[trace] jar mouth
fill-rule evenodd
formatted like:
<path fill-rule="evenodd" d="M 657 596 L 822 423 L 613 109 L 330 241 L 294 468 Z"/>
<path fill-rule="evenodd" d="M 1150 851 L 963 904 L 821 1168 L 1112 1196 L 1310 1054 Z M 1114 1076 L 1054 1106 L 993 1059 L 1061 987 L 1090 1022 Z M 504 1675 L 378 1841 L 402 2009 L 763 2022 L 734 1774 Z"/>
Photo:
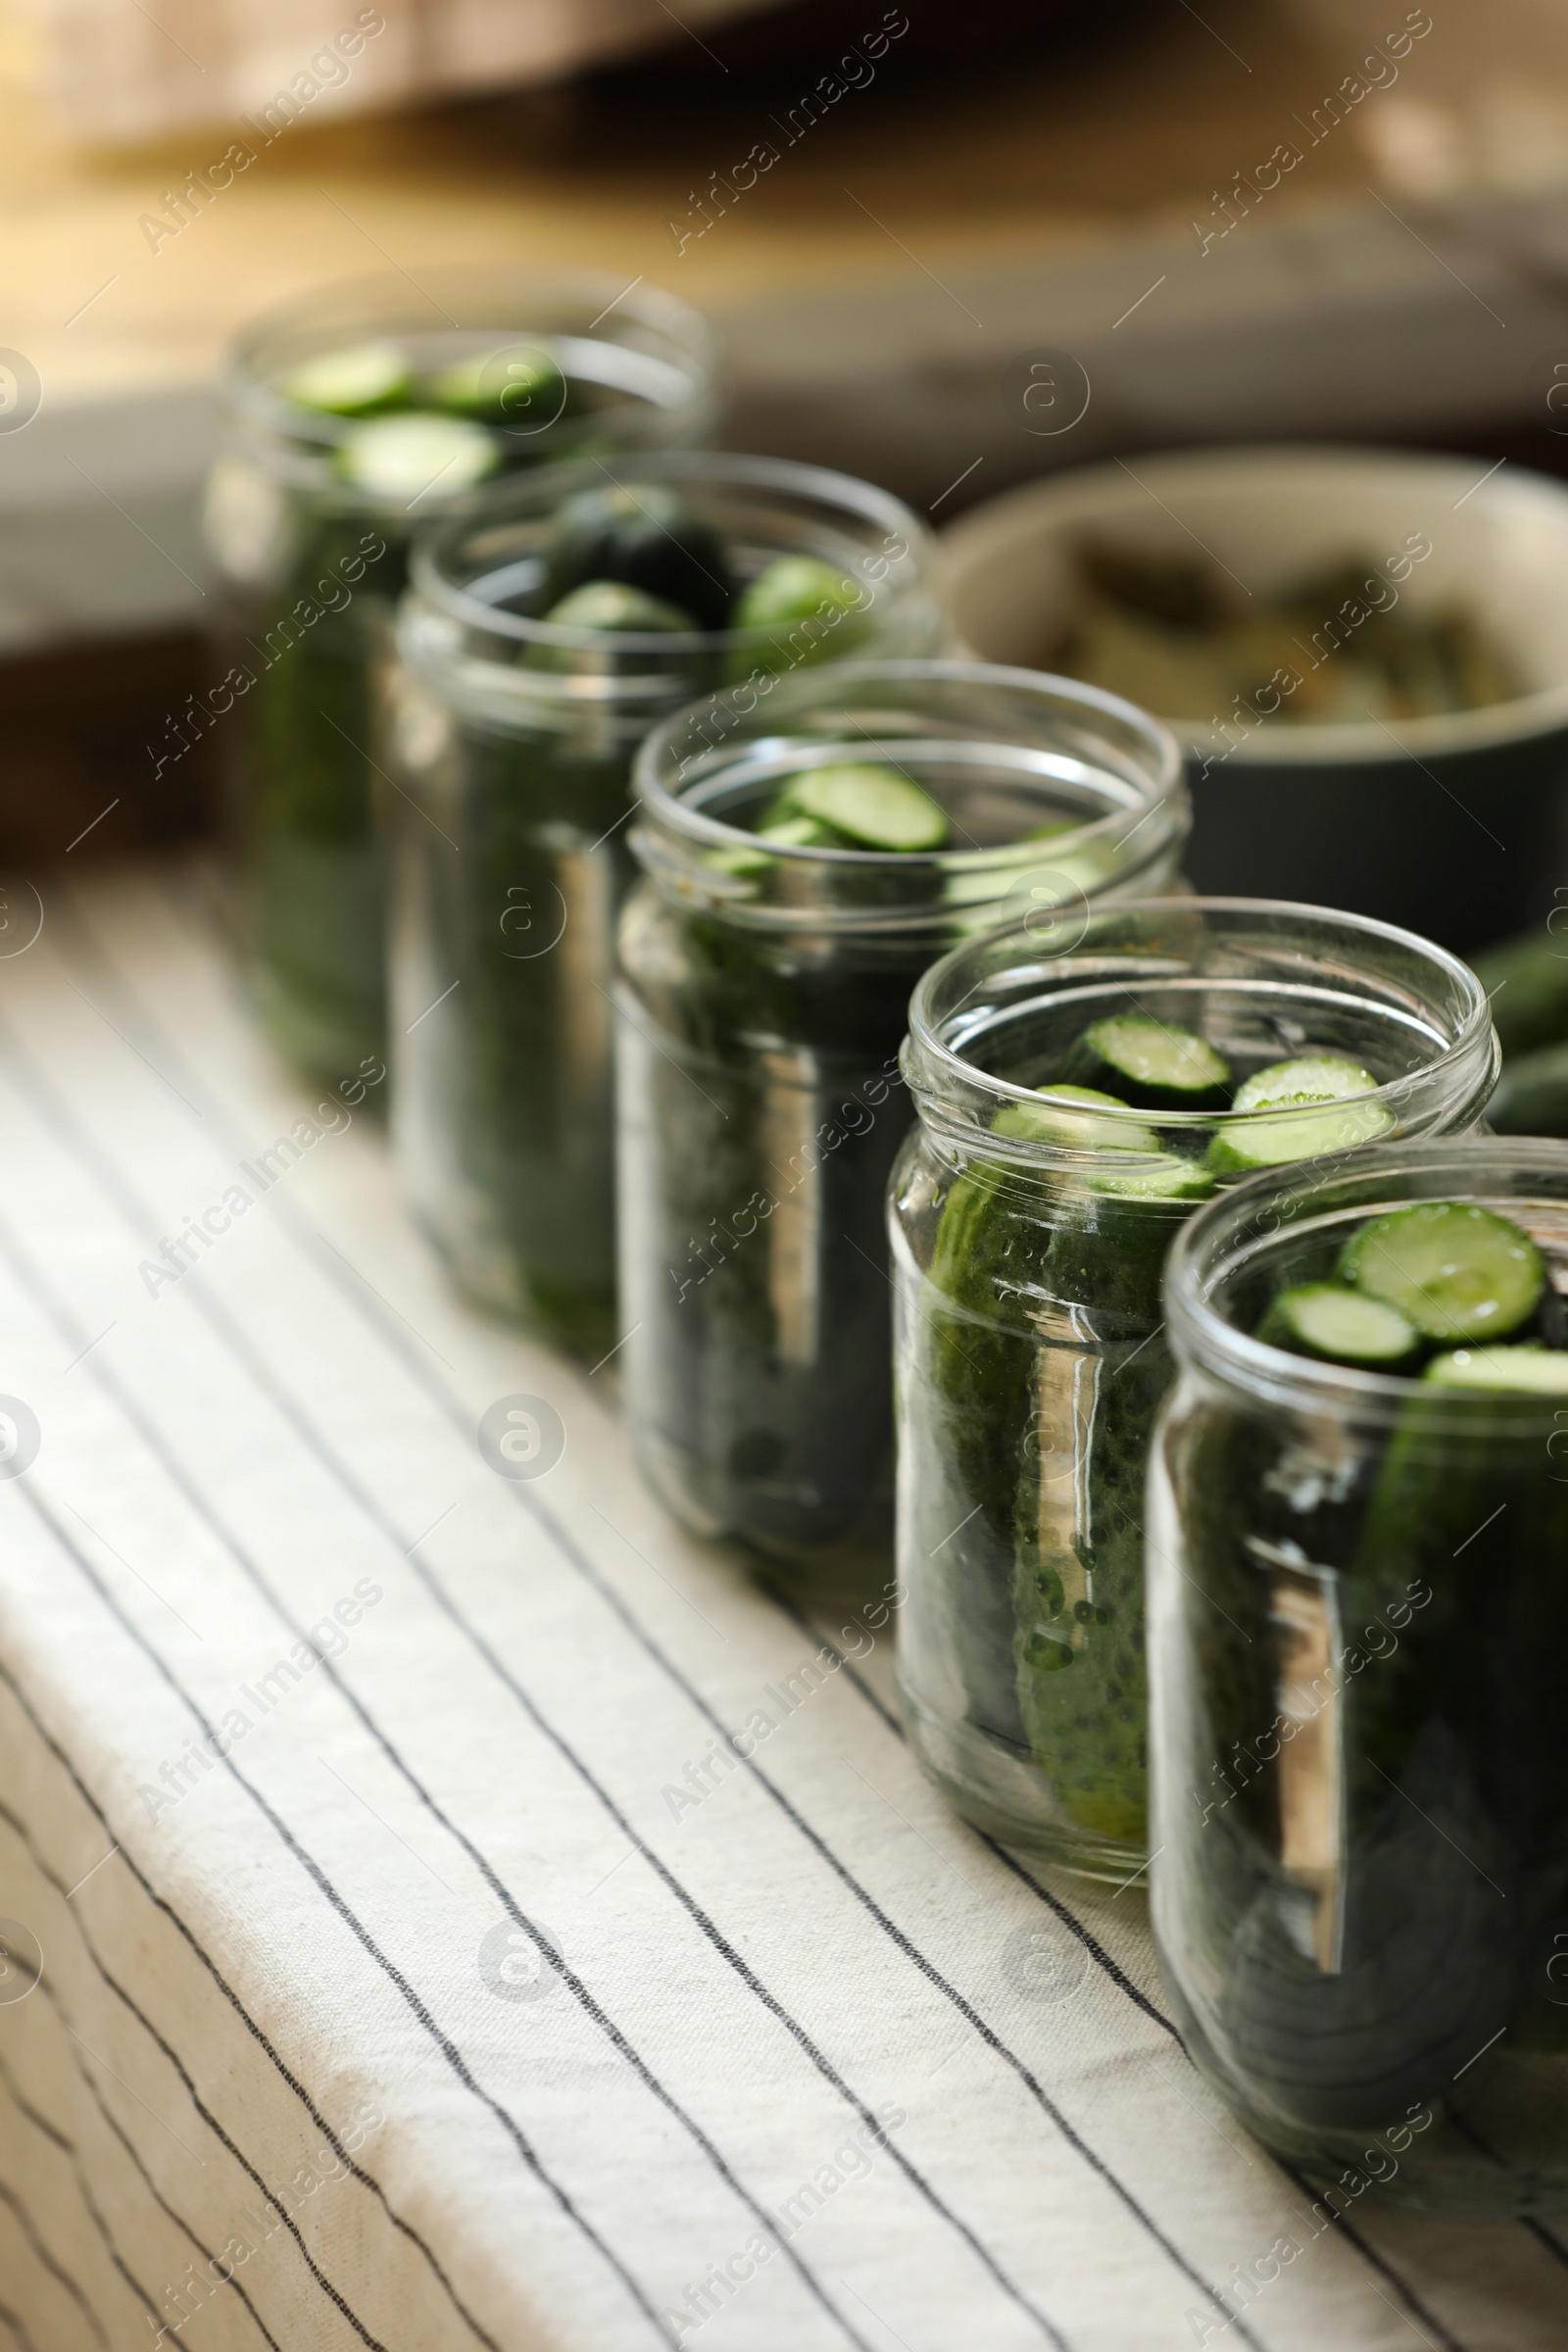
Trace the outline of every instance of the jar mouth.
<path fill-rule="evenodd" d="M 270 309 L 250 324 L 233 346 L 223 387 L 231 410 L 272 441 L 299 445 L 298 466 L 312 480 L 360 420 L 298 404 L 281 387 L 292 366 L 358 343 L 390 341 L 406 348 L 432 368 L 500 343 L 536 340 L 571 373 L 612 395 L 596 412 L 549 423 L 549 455 L 569 458 L 575 443 L 610 428 L 618 438 L 698 439 L 709 427 L 721 353 L 718 336 L 704 317 L 677 298 L 643 284 L 629 289 L 609 275 L 591 271 L 466 269 L 434 271 L 428 290 L 401 275 L 377 274 L 334 283 Z M 376 503 L 345 482 L 332 484 L 346 507 Z M 506 447 L 545 436 L 500 426 L 494 438 Z"/>
<path fill-rule="evenodd" d="M 870 593 L 861 612 L 909 600 L 926 586 L 935 541 L 914 514 L 889 493 L 849 475 L 789 461 L 721 453 L 666 451 L 565 463 L 481 492 L 471 511 L 419 537 L 410 565 L 414 584 L 429 606 L 477 637 L 493 640 L 499 654 L 536 647 L 564 654 L 604 655 L 606 632 L 556 623 L 506 608 L 503 599 L 525 592 L 535 561 L 534 547 L 560 504 L 576 493 L 606 486 L 675 485 L 693 494 L 737 492 L 742 523 L 779 540 L 769 553 L 806 553 L 839 564 Z M 773 649 L 776 630 L 760 628 L 613 633 L 616 656 L 662 658 L 662 664 Z M 896 578 L 870 583 L 863 566 L 879 550 L 874 534 L 904 542 Z"/>
<path fill-rule="evenodd" d="M 1191 1004 L 1276 1039 L 1265 1058 L 1276 1062 L 1299 1053 L 1343 1052 L 1344 1025 L 1360 1023 L 1383 1048 L 1419 1049 L 1403 1071 L 1348 1100 L 1397 1131 L 1461 1127 L 1480 1115 L 1495 1082 L 1499 1055 L 1482 984 L 1459 958 L 1415 935 L 1368 917 L 1284 902 L 1195 897 L 1117 902 L 1077 914 L 1031 915 L 953 952 L 924 974 L 912 995 L 906 1072 L 929 1130 L 955 1153 L 984 1152 L 1025 1171 L 1064 1174 L 1127 1169 L 1139 1155 L 1117 1148 L 1089 1150 L 1028 1137 L 992 1134 L 992 1119 L 1005 1103 L 1042 1104 L 1083 1118 L 1083 1104 L 1052 1093 L 1051 1080 L 1010 1078 L 978 1056 L 980 1045 L 1013 1049 L 1041 1008 L 1071 1015 L 1079 1032 L 1109 1010 Z M 1301 1160 L 1342 1159 L 1349 1142 L 1312 1151 L 1310 1142 L 1348 1102 L 1316 1102 L 1251 1110 L 1094 1107 L 1096 1128 L 1152 1132 L 1162 1151 L 1203 1133 L 1242 1139 L 1266 1127 L 1304 1140 Z M 1205 1027 L 1163 1009 L 1173 1026 Z M 1358 1062 L 1389 1057 L 1357 1052 Z M 1229 1193 L 1240 1179 L 1219 1175 Z"/>
<path fill-rule="evenodd" d="M 764 690 L 758 681 L 696 701 L 650 734 L 639 755 L 635 780 L 642 818 L 631 843 L 643 866 L 670 896 L 700 900 L 740 920 L 771 924 L 955 922 L 967 903 L 995 926 L 999 901 L 1028 880 L 1053 906 L 1085 892 L 1073 866 L 1121 886 L 1172 859 L 1192 820 L 1178 750 L 1158 722 L 1098 690 L 1041 673 L 958 660 L 906 659 L 833 663 L 831 668 L 768 680 L 765 729 L 745 732 Z M 955 827 L 975 814 L 964 788 L 1013 802 L 1014 829 L 967 846 L 906 852 L 774 842 L 735 815 L 749 802 L 762 806 L 788 775 L 844 763 L 892 764 L 946 804 Z M 753 887 L 725 874 L 723 861 L 739 857 L 790 875 L 787 903 L 761 903 Z M 866 901 L 880 880 L 908 887 L 908 902 L 882 909 Z M 1133 746 L 1094 743 L 1087 721 L 1111 721 Z M 1048 833 L 1029 839 L 1023 819 L 1035 815 L 1074 811 Z M 1076 731 L 1052 728 L 1057 706 L 1086 723 Z M 932 886 L 932 904 L 916 905 L 922 878 Z"/>
<path fill-rule="evenodd" d="M 1475 1202 L 1514 1219 L 1553 1229 L 1568 1251 L 1568 1142 L 1464 1135 L 1414 1138 L 1364 1147 L 1331 1175 L 1303 1184 L 1298 1170 L 1283 1169 L 1252 1177 L 1196 1210 L 1178 1235 L 1165 1265 L 1164 1305 L 1176 1357 L 1250 1402 L 1260 1399 L 1295 1412 L 1336 1414 L 1365 1425 L 1389 1426 L 1418 1397 L 1435 1431 L 1473 1426 L 1483 1406 L 1489 1433 L 1535 1438 L 1561 1429 L 1561 1397 L 1445 1388 L 1414 1376 L 1367 1371 L 1300 1355 L 1259 1339 L 1224 1310 L 1242 1290 L 1264 1280 L 1270 1260 L 1328 1245 L 1374 1215 L 1430 1199 Z"/>

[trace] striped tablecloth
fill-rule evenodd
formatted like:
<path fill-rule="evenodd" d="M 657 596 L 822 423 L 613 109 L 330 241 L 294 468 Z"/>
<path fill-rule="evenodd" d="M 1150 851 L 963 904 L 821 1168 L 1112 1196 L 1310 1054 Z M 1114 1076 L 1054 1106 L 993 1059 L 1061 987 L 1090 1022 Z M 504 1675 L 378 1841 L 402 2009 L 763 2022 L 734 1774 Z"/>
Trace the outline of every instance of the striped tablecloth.
<path fill-rule="evenodd" d="M 891 1702 L 892 1614 L 876 1603 L 810 1623 L 672 1529 L 639 1488 L 615 1421 L 612 1364 L 590 1378 L 454 1303 L 399 1207 L 370 1104 L 302 1097 L 248 1028 L 200 873 L 160 872 L 68 891 L 9 892 L 0 961 L 0 2335 L 35 2352 L 191 2342 L 218 2351 L 630 2352 L 677 2341 L 710 2352 L 1147 2352 L 1232 2341 L 1269 2352 L 1561 2347 L 1568 2336 L 1568 2243 L 1538 2228 L 1441 2226 L 1357 2205 L 1336 2224 L 1227 2117 L 1191 2070 L 1169 2025 L 1136 1890 L 1098 1904 L 956 1825 L 913 1768 Z"/>

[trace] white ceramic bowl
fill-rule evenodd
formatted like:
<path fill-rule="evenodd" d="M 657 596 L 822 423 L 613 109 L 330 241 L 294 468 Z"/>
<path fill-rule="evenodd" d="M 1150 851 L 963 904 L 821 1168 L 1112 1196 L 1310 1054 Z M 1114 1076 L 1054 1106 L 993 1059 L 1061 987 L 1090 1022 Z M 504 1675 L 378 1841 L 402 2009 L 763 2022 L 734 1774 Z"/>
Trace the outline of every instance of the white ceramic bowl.
<path fill-rule="evenodd" d="M 1282 897 L 1370 913 L 1470 951 L 1544 915 L 1559 878 L 1568 884 L 1568 487 L 1508 464 L 1488 475 L 1487 461 L 1355 448 L 1257 446 L 1141 457 L 1049 476 L 969 512 L 945 534 L 945 593 L 963 648 L 993 662 L 1041 666 L 1070 614 L 1077 545 L 1085 539 L 1145 554 L 1210 560 L 1260 599 L 1351 557 L 1394 583 L 1404 609 L 1418 614 L 1464 604 L 1492 636 L 1525 689 L 1517 698 L 1472 712 L 1385 724 L 1268 724 L 1235 711 L 1222 726 L 1167 718 L 1187 752 L 1197 818 L 1186 870 L 1203 893 Z"/>

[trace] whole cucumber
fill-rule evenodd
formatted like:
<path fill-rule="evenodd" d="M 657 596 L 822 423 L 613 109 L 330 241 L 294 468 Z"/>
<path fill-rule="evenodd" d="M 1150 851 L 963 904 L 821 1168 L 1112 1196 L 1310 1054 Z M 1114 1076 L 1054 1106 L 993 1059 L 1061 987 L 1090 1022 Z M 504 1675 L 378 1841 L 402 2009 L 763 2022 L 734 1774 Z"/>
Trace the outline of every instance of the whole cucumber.
<path fill-rule="evenodd" d="M 1474 967 L 1489 996 L 1494 1020 L 1505 1057 L 1527 1053 L 1541 1047 L 1568 1042 L 1568 940 L 1559 948 L 1550 932 L 1534 932 L 1502 944 L 1476 959 Z M 1533 1132 L 1563 1132 L 1538 1129 Z"/>
<path fill-rule="evenodd" d="M 549 610 L 588 581 L 619 581 L 691 614 L 700 630 L 721 630 L 729 624 L 735 583 L 720 536 L 673 490 L 662 484 L 611 485 L 578 493 L 564 501 L 555 516 L 545 549 L 546 575 L 541 610 Z"/>

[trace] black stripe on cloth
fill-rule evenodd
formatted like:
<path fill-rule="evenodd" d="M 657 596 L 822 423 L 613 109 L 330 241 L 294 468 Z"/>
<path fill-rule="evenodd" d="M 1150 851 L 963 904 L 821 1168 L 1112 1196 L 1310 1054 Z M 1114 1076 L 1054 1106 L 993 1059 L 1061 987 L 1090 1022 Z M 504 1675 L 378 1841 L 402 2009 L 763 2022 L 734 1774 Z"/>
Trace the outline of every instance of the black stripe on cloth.
<path fill-rule="evenodd" d="M 88 2209 L 108 2252 L 154 2318 L 158 2317 L 150 2298 L 125 2270 L 106 2225 L 91 2198 L 79 2153 L 74 2144 L 29 2105 L 0 2054 L 0 2082 L 18 2109 L 67 2154 Z M 107 2104 L 75 2046 L 68 2041 L 69 2054 L 80 2080 L 103 2120 L 118 2140 L 151 2197 L 210 2265 L 213 2259 L 186 2220 L 165 2199 L 137 2150 Z M 236 2272 L 229 2280 L 249 2310 L 259 2331 L 274 2352 L 282 2352 L 258 2313 Z"/>
<path fill-rule="evenodd" d="M 864 2336 L 835 2303 L 764 2204 L 743 2183 L 707 2131 L 674 2095 L 589 1986 L 522 1909 L 487 1856 L 438 1802 L 329 1658 L 322 1657 L 321 1670 L 423 1807 L 463 1850 L 513 1922 L 531 1938 L 592 2021 L 656 2100 L 680 2125 L 758 2226 L 773 2240 L 808 2289 L 858 2352 L 871 2352 Z M 350 1468 L 325 1445 L 306 1414 L 223 1308 L 200 1287 L 192 1294 L 205 1317 L 255 1383 L 407 1566 L 413 1547 Z M 131 1404 L 112 1376 L 101 1383 L 155 1453 L 170 1477 L 297 1643 L 309 1640 L 307 1631 L 162 1437 Z M 75 1122 L 60 1103 L 60 1131 L 91 1167 L 97 1156 L 89 1137 L 71 1138 Z M 146 1210 L 126 1179 L 105 1167 L 137 1215 L 143 1236 L 151 1229 Z M 64 1332 L 70 1317 L 39 1282 L 35 1295 Z M 5 1052 L 15 1066 L 26 1058 L 7 1035 Z M 40 1097 L 52 1091 L 35 1071 Z"/>
<path fill-rule="evenodd" d="M 431 1395 L 465 1438 L 470 1436 L 469 1419 L 461 1401 L 412 1348 L 404 1337 L 358 1285 L 344 1282 L 342 1262 L 318 1247 L 318 1237 L 297 1220 L 285 1202 L 275 1203 L 276 1219 L 298 1248 L 367 1321 L 374 1327 L 419 1387 Z M 70 909 L 72 933 L 80 951 L 114 990 L 122 1005 L 160 1043 L 161 1049 L 215 1110 L 232 1144 L 243 1145 L 225 1109 L 143 1004 L 73 905 Z M 1124 1992 L 1180 2043 L 1176 2030 L 1058 1900 L 1000 1846 L 995 1849 L 1005 1866 L 1032 1887 L 1073 1933 L 1078 1935 Z M 512 1489 L 519 1506 L 541 1520 L 563 1553 L 606 1598 L 659 1664 L 666 1663 L 622 1605 L 532 1494 Z M 1393 2285 L 1412 2311 L 1436 2328 L 1448 2352 L 1467 2351 L 1375 2249 L 1342 2217 L 1337 2217 L 1344 2234 L 1365 2261 Z M 1226 2310 L 1214 2289 L 1206 2286 L 1178 2254 L 1174 2258 L 1247 2341 L 1255 2342 L 1245 2326 Z M 689 1694 L 727 1742 L 730 1735 L 693 1692 Z M 1307 2182 L 1289 2166 L 1279 2168 L 1304 2194 L 1311 2194 Z M 874 1697 L 871 1702 L 886 1720 L 886 1711 Z"/>
<path fill-rule="evenodd" d="M 70 1913 L 79 1943 L 99 1978 L 134 2017 L 173 2070 L 202 2120 L 255 2184 L 266 2202 L 273 2206 L 316 2281 L 371 2352 L 389 2352 L 359 2318 L 340 2291 L 318 2268 L 291 2217 L 202 2098 L 182 2060 L 105 1964 L 78 1913 Z M 11 1827 L 40 1874 L 66 1901 L 69 1897 L 66 1881 L 39 1849 L 27 1824 L 0 1799 L 0 1821 Z M 56 1995 L 56 2009 L 69 2034 L 76 2034 Z"/>
<path fill-rule="evenodd" d="M 106 2222 L 94 2199 L 87 2176 L 74 2145 L 29 2103 L 22 2092 L 4 2060 L 0 2057 L 0 2079 L 13 2103 L 27 2120 L 65 2151 L 73 2167 L 83 2202 L 112 2262 L 149 2316 L 156 2321 L 158 2313 L 150 2295 L 130 2271 L 122 2256 Z"/>
<path fill-rule="evenodd" d="M 37 2348 L 19 2315 L 7 2304 L 0 2302 L 0 2322 L 10 2329 L 24 2352 L 37 2352 Z"/>
<path fill-rule="evenodd" d="M 877 2131 L 876 2119 L 784 2006 L 762 1984 L 693 1898 L 639 1837 L 583 1762 L 553 1728 L 411 1548 L 402 1544 L 401 1532 L 391 1529 L 388 1538 L 455 1625 L 461 1630 L 536 1725 L 590 1788 L 639 1853 L 660 1876 L 714 1946 L 771 2011 L 861 2121 Z M 176 1485 L 256 1586 L 289 1623 L 275 1596 L 168 1446 L 99 1359 L 89 1359 L 88 1370 L 161 1459 Z M 1012 2280 L 976 2233 L 947 2206 L 904 2152 L 888 2140 L 888 2152 L 934 2210 L 956 2230 L 1005 2293 L 1020 2306 L 1063 2352 L 1069 2352 L 1064 2338 L 1053 2323 Z M 82 1335 L 74 1320 L 56 1302 L 12 1237 L 0 1225 L 0 1248 L 24 1285 L 43 1306 L 69 1344 L 79 1347 Z M 416 1789 L 419 1786 L 335 1674 L 331 1678 Z M 50 1519 L 51 1529 L 85 1570 L 87 1565 L 73 1541 Z M 200 1720 L 205 1720 L 151 1649 L 159 1669 Z M 307 1421 L 303 1427 L 315 1448 L 332 1466 L 319 1436 Z M 547 1939 L 529 1928 L 543 1951 L 555 1953 Z M 96 1573 L 88 1570 L 97 1591 L 109 1597 Z"/>
<path fill-rule="evenodd" d="M 470 1436 L 469 1418 L 462 1402 L 413 1349 L 404 1336 L 372 1300 L 358 1284 L 344 1282 L 344 1266 L 327 1248 L 325 1251 L 309 1226 L 301 1226 L 286 1203 L 273 1204 L 278 1221 L 304 1254 L 310 1257 L 335 1289 L 353 1304 L 363 1319 L 372 1325 L 418 1385 L 434 1397 L 454 1426 L 466 1439 Z M 535 1494 L 514 1487 L 514 1496 L 528 1516 L 534 1516 L 554 1539 L 561 1553 L 607 1601 L 640 1644 L 684 1691 L 727 1743 L 730 1736 L 724 1726 L 672 1667 L 617 1596 Z M 102 977 L 110 983 L 120 1001 L 141 1024 L 144 1034 L 151 1033 L 168 1058 L 176 1066 L 216 1112 L 231 1139 L 239 1143 L 226 1112 L 183 1055 L 149 1013 L 73 906 L 71 910 L 72 932 L 80 950 Z M 1105 2168 L 1106 2180 L 1131 2206 L 1182 2271 L 1255 2352 L 1263 2352 L 1245 2323 L 1229 2312 L 1219 2296 L 1165 2239 L 1151 2217 L 1146 2217 L 1123 2184 Z M 1378 2253 L 1341 2217 L 1341 2226 L 1348 2240 L 1353 2244 L 1366 2262 L 1396 2287 L 1412 2310 L 1420 2313 L 1438 2331 L 1449 2352 L 1466 2352 L 1464 2348 L 1430 2312 Z M 1097 1949 L 1078 1921 L 1009 1856 L 998 1849 L 1000 1857 L 1013 1873 L 1030 1885 L 1059 1917 Z M 1175 2030 L 1105 1954 L 1102 1961 L 1135 2002 L 1174 2035 Z M 416 1558 L 415 1563 L 452 1614 L 487 1655 L 487 1648 L 423 1568 Z M 782 1806 L 786 1801 L 758 1769 L 755 1757 L 745 1759 Z M 1017 2058 L 997 2039 L 997 2048 L 1021 2073 L 1025 2072 Z M 542 1722 L 512 1678 L 503 1674 L 521 1702 Z M 1307 2194 L 1306 2184 L 1287 2167 L 1281 2168 Z M 805 1834 L 815 1843 L 815 1835 L 796 1814 L 794 1817 Z M 843 1866 L 822 1847 L 824 1855 L 843 1876 Z M 852 1887 L 869 1905 L 871 1898 L 851 1882 Z M 1099 2168 L 1100 2161 L 1091 2151 L 1089 2160 Z M 983 2035 L 991 2032 L 980 2021 Z M 961 2001 L 955 1989 L 949 1996 Z"/>
<path fill-rule="evenodd" d="M 12 2213 L 22 2233 L 38 2261 L 79 2308 L 95 2339 L 108 2352 L 109 2338 L 96 2311 L 87 2300 L 74 2278 L 63 2268 L 43 2239 L 29 2211 L 12 2186 L 0 2178 L 0 2200 Z"/>
<path fill-rule="evenodd" d="M 1119 2179 L 1073 2131 L 1021 2061 L 904 1936 L 760 1769 L 754 1756 L 742 1759 L 829 1865 L 914 1962 L 941 1988 L 1027 2084 L 1061 2131 L 1152 2234 L 1173 2262 L 1254 2352 L 1265 2352 L 1243 2319 L 1238 2318 L 1169 2240 Z M 344 1282 L 344 1263 L 316 1246 L 318 1239 L 308 1226 L 302 1227 L 286 1204 L 278 1201 L 274 1213 L 295 1244 L 382 1337 L 419 1385 L 439 1403 L 451 1423 L 466 1439 L 471 1437 L 470 1416 L 447 1384 L 426 1365 L 360 1285 Z M 635 1641 L 682 1691 L 727 1744 L 728 1730 L 681 1673 L 675 1668 L 543 1501 L 530 1491 L 513 1487 L 514 1501 L 543 1526 L 558 1549 L 615 1613 Z M 162 1050 L 218 1113 L 231 1139 L 239 1142 L 224 1110 L 131 989 L 73 907 L 73 935 L 122 1003 L 159 1042 Z M 1175 2029 L 1060 1902 L 994 1840 L 986 1839 L 1005 1867 L 1029 1886 L 1085 1943 L 1125 1993 L 1179 2042 Z M 1448 2352 L 1467 2351 L 1384 2259 L 1343 2216 L 1335 2215 L 1343 2232 L 1364 2260 L 1393 2285 L 1411 2309 L 1436 2330 Z M 488 1658 L 492 1653 L 417 1558 L 413 1562 L 433 1592 Z M 491 1662 L 537 1722 L 544 1722 L 513 1679 L 492 1657 Z M 1313 2193 L 1304 2179 L 1283 2164 L 1279 2168 L 1308 2198 Z M 867 1691 L 870 1702 L 887 1721 L 886 1709 Z M 574 1764 L 565 1744 L 551 1731 L 550 1736 Z"/>
<path fill-rule="evenodd" d="M 1493 2166 L 1501 2168 L 1506 2160 L 1497 2153 L 1469 2119 L 1456 2114 L 1447 2119 Z M 1568 2251 L 1545 2225 L 1534 2217 L 1521 2217 L 1524 2228 L 1561 2264 L 1568 2266 Z"/>
<path fill-rule="evenodd" d="M 466 2309 L 440 2264 L 418 2233 L 390 2205 L 381 2184 L 360 2166 L 228 1984 L 186 1922 L 151 1883 L 122 1843 L 119 1853 L 143 1892 L 174 1928 L 348 2172 L 374 2196 L 395 2228 L 416 2245 L 463 2320 L 490 2352 L 502 2350 Z M 0 1656 L 0 1682 L 8 1688 L 34 1730 L 112 1842 L 117 1842 L 107 1815 L 80 1778 L 74 1761 L 54 1738 L 35 1711 L 24 1688 Z"/>
<path fill-rule="evenodd" d="M 1179 2041 L 1175 2027 L 1089 1930 L 1051 1889 L 1045 1886 L 1002 1842 L 970 1822 L 964 1826 L 1011 1875 L 1029 1886 L 1085 1947 L 1101 1969 L 1136 2006 Z M 896 1713 L 887 1707 L 866 1679 L 857 1671 L 856 1662 L 841 1651 L 785 1593 L 769 1586 L 769 1594 L 781 1612 L 805 1634 L 835 1656 L 841 1673 L 901 1745 L 906 1745 L 905 1727 Z"/>
<path fill-rule="evenodd" d="M 494 2116 L 524 2164 L 614 2274 L 661 2337 L 678 2350 L 678 2339 L 622 2260 L 545 2167 L 516 2121 L 473 2077 L 463 2055 L 412 1984 L 372 1937 L 336 1886 L 280 1816 L 226 1753 L 218 1758 L 356 1940 L 381 1970 L 465 2088 Z M 116 1597 L 33 1488 L 22 1484 L 28 1504 L 99 1596 L 118 1624 L 186 1709 L 211 1746 L 215 1728 L 155 1648 L 121 1608 Z M 368 2344 L 375 2342 L 345 2303 L 344 2313 Z M 15 1244 L 0 1225 L 0 1251 L 11 1257 Z M 342 2300 L 325 2279 L 321 2282 L 334 2301 Z"/>
<path fill-rule="evenodd" d="M 972 1824 L 965 1824 L 973 1836 L 1041 1899 L 1079 1941 L 1117 1987 L 1175 2042 L 1185 2059 L 1186 2053 L 1177 2026 L 1147 1995 L 1073 1913 L 998 1840 Z M 1365 2263 L 1393 2286 L 1414 2318 L 1436 2331 L 1448 2352 L 1466 2352 L 1466 2348 L 1378 2250 L 1366 2240 L 1346 2216 L 1330 2206 L 1330 2214 L 1341 2234 Z M 771 1594 L 785 1615 L 837 1655 L 849 1681 L 900 1743 L 906 1743 L 906 1728 L 859 1673 L 786 1596 L 774 1590 Z M 1311 2203 L 1317 2194 L 1302 2173 L 1256 2141 L 1266 2160 Z M 1560 2259 L 1568 2263 L 1568 2255 L 1542 2231 Z"/>
<path fill-rule="evenodd" d="M 755 1751 L 740 1759 L 775 1805 L 892 1943 L 946 1999 L 1021 2082 L 1055 2129 L 1189 2282 L 1197 2288 L 1253 2352 L 1266 2351 L 1246 2321 L 1229 2310 L 1217 2292 L 1181 2251 L 1104 2158 L 1078 2132 L 1030 2068 L 880 1904 L 758 1762 Z M 681 1691 L 733 1753 L 741 1754 L 719 1715 L 644 1627 L 552 1511 L 537 1497 L 513 1484 L 510 1490 L 552 1535 L 558 1546 L 654 1662 Z"/>

